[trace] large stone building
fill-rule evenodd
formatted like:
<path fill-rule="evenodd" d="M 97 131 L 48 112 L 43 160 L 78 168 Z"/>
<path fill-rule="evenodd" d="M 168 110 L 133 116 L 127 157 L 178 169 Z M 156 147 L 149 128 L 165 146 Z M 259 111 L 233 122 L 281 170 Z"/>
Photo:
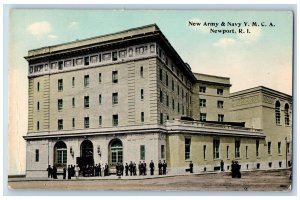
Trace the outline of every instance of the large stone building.
<path fill-rule="evenodd" d="M 238 160 L 245 171 L 260 168 L 275 168 L 286 167 L 286 161 L 291 159 L 291 122 L 292 100 L 291 96 L 262 87 L 230 94 L 230 82 L 229 78 L 193 73 L 189 65 L 184 62 L 156 25 L 149 25 L 112 34 L 31 50 L 25 58 L 29 64 L 29 103 L 28 132 L 26 137 L 26 173 L 28 177 L 46 176 L 47 165 L 54 165 L 59 168 L 71 164 L 81 164 L 108 163 L 113 169 L 117 162 L 126 163 L 144 161 L 148 163 L 152 160 L 157 164 L 159 160 L 167 160 L 169 173 L 178 174 L 185 173 L 189 162 L 193 160 L 195 172 L 218 170 L 222 159 L 225 163 L 225 169 L 228 170 L 232 160 Z"/>

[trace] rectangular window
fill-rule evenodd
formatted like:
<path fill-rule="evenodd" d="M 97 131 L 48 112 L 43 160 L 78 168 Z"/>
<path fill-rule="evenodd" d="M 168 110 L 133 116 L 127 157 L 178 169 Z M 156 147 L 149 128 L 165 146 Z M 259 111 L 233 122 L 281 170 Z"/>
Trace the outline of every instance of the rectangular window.
<path fill-rule="evenodd" d="M 220 151 L 219 153 L 220 147 L 220 140 L 218 139 L 214 139 L 213 142 L 213 159 L 219 159 L 220 157 Z"/>
<path fill-rule="evenodd" d="M 203 145 L 203 159 L 206 160 L 206 145 Z"/>
<path fill-rule="evenodd" d="M 174 111 L 175 107 L 175 102 L 173 98 L 172 100 L 172 108 Z"/>
<path fill-rule="evenodd" d="M 143 67 L 142 65 L 140 68 L 140 76 L 142 79 L 144 74 L 143 71 L 144 73 Z"/>
<path fill-rule="evenodd" d="M 179 114 L 180 112 L 180 105 L 178 101 L 177 106 L 177 110 Z"/>
<path fill-rule="evenodd" d="M 39 162 L 39 149 L 36 149 L 35 152 L 35 162 Z"/>
<path fill-rule="evenodd" d="M 144 90 L 142 88 L 140 92 L 141 97 L 140 97 L 142 101 L 144 98 Z"/>
<path fill-rule="evenodd" d="M 161 159 L 164 159 L 165 157 L 165 145 L 161 145 Z"/>
<path fill-rule="evenodd" d="M 200 113 L 200 120 L 201 122 L 205 122 L 206 120 L 206 115 L 208 114 L 204 113 Z"/>
<path fill-rule="evenodd" d="M 271 142 L 268 142 L 267 145 L 268 150 L 267 148 L 268 151 L 268 155 L 271 155 Z"/>
<path fill-rule="evenodd" d="M 278 142 L 278 154 L 281 155 L 281 142 Z"/>
<path fill-rule="evenodd" d="M 163 113 L 160 113 L 160 124 L 163 124 Z"/>
<path fill-rule="evenodd" d="M 174 80 L 172 78 L 172 91 L 174 91 Z"/>
<path fill-rule="evenodd" d="M 41 103 L 37 102 L 37 108 L 38 112 L 40 109 L 40 104 Z"/>
<path fill-rule="evenodd" d="M 118 115 L 113 115 L 113 126 L 118 126 Z"/>
<path fill-rule="evenodd" d="M 75 87 L 75 77 L 72 77 L 72 87 Z"/>
<path fill-rule="evenodd" d="M 63 61 L 59 61 L 61 62 L 58 62 L 58 69 L 61 70 L 63 69 Z"/>
<path fill-rule="evenodd" d="M 126 56 L 126 52 L 127 54 L 126 50 L 121 50 L 123 51 L 119 51 L 119 58 L 125 58 Z"/>
<path fill-rule="evenodd" d="M 218 114 L 218 122 L 224 122 L 224 115 L 222 114 Z"/>
<path fill-rule="evenodd" d="M 163 74 L 162 69 L 159 69 L 159 73 L 160 81 L 164 80 L 163 79 Z"/>
<path fill-rule="evenodd" d="M 117 61 L 118 57 L 117 56 L 117 52 L 112 52 L 112 57 L 113 61 Z"/>
<path fill-rule="evenodd" d="M 111 60 L 111 53 L 104 53 L 106 54 L 102 54 L 103 61 L 106 61 Z"/>
<path fill-rule="evenodd" d="M 89 85 L 89 75 L 85 75 L 84 78 L 84 87 L 88 87 Z"/>
<path fill-rule="evenodd" d="M 62 110 L 63 108 L 63 99 L 58 99 L 58 110 Z"/>
<path fill-rule="evenodd" d="M 178 83 L 177 86 L 177 95 L 180 95 L 180 89 Z"/>
<path fill-rule="evenodd" d="M 223 108 L 224 104 L 224 101 L 217 101 L 217 107 L 219 108 Z"/>
<path fill-rule="evenodd" d="M 184 97 L 184 91 L 182 87 L 182 100 Z"/>
<path fill-rule="evenodd" d="M 199 92 L 202 93 L 206 93 L 206 87 L 200 86 L 199 88 Z"/>
<path fill-rule="evenodd" d="M 58 91 L 63 91 L 63 79 L 58 79 Z"/>
<path fill-rule="evenodd" d="M 73 96 L 72 101 L 72 106 L 74 109 L 75 105 L 75 98 Z"/>
<path fill-rule="evenodd" d="M 82 65 L 83 61 L 83 59 L 82 58 L 78 58 L 77 60 L 76 58 L 76 65 Z"/>
<path fill-rule="evenodd" d="M 141 112 L 141 121 L 143 124 L 144 120 L 144 112 Z"/>
<path fill-rule="evenodd" d="M 256 140 L 256 157 L 259 157 L 259 140 Z"/>
<path fill-rule="evenodd" d="M 94 55 L 96 56 L 91 56 L 90 59 L 91 63 L 95 63 L 98 62 L 98 55 Z"/>
<path fill-rule="evenodd" d="M 169 83 L 168 78 L 168 74 L 166 72 L 166 85 L 167 87 Z"/>
<path fill-rule="evenodd" d="M 89 117 L 84 117 L 84 128 L 89 128 Z"/>
<path fill-rule="evenodd" d="M 84 108 L 89 108 L 89 96 L 85 96 L 84 99 Z"/>
<path fill-rule="evenodd" d="M 84 57 L 84 65 L 89 65 L 89 57 L 87 56 L 88 57 Z"/>
<path fill-rule="evenodd" d="M 226 158 L 229 159 L 229 146 L 227 146 L 226 149 Z"/>
<path fill-rule="evenodd" d="M 140 145 L 140 160 L 145 160 L 145 145 Z"/>
<path fill-rule="evenodd" d="M 99 73 L 99 83 L 103 82 L 102 81 L 102 75 L 103 74 Z"/>
<path fill-rule="evenodd" d="M 118 83 L 118 71 L 113 71 L 112 74 L 112 83 Z"/>
<path fill-rule="evenodd" d="M 169 65 L 168 58 L 167 56 L 166 58 L 165 62 L 166 60 L 166 65 L 168 66 Z"/>
<path fill-rule="evenodd" d="M 240 142 L 241 141 L 237 140 L 235 142 L 235 158 L 240 158 Z"/>
<path fill-rule="evenodd" d="M 206 99 L 201 99 L 199 100 L 200 104 L 200 107 L 206 107 Z"/>
<path fill-rule="evenodd" d="M 99 94 L 99 103 L 101 106 L 102 102 L 102 96 L 103 95 Z"/>
<path fill-rule="evenodd" d="M 290 153 L 290 143 L 289 142 L 285 144 L 288 146 L 286 146 L 287 150 L 287 153 Z"/>
<path fill-rule="evenodd" d="M 102 124 L 102 116 L 99 116 L 99 126 L 103 125 Z"/>
<path fill-rule="evenodd" d="M 113 104 L 118 104 L 118 93 L 113 93 L 112 96 L 112 104 L 115 105 Z"/>
<path fill-rule="evenodd" d="M 223 89 L 217 89 L 217 94 L 219 95 L 223 95 Z"/>
<path fill-rule="evenodd" d="M 58 130 L 63 130 L 63 119 L 59 119 L 58 122 Z"/>
<path fill-rule="evenodd" d="M 190 158 L 190 154 L 191 142 L 191 138 L 185 138 L 185 160 L 189 160 Z"/>
<path fill-rule="evenodd" d="M 163 103 L 163 93 L 161 89 L 160 92 L 160 103 Z"/>
<path fill-rule="evenodd" d="M 169 97 L 170 96 L 166 95 L 166 106 L 169 106 Z"/>
<path fill-rule="evenodd" d="M 41 83 L 37 82 L 37 89 L 38 93 L 40 89 L 40 84 Z"/>
<path fill-rule="evenodd" d="M 72 128 L 75 128 L 75 118 L 72 118 Z"/>
<path fill-rule="evenodd" d="M 40 124 L 39 126 L 39 121 L 37 121 L 37 130 L 39 130 Z"/>
<path fill-rule="evenodd" d="M 245 154 L 246 158 L 248 158 L 248 146 L 246 146 L 245 152 L 246 156 Z"/>

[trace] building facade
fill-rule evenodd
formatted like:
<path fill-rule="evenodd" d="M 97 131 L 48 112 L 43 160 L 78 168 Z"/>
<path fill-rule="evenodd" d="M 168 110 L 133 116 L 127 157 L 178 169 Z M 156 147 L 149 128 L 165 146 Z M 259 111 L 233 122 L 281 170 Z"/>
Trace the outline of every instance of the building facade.
<path fill-rule="evenodd" d="M 250 122 L 236 106 L 232 106 L 241 93 L 230 95 L 230 82 L 228 78 L 192 73 L 190 66 L 183 61 L 156 25 L 150 25 L 116 33 L 38 49 L 30 50 L 25 58 L 29 64 L 29 101 L 28 132 L 26 137 L 26 176 L 31 177 L 46 176 L 46 169 L 48 165 L 56 165 L 59 169 L 70 164 L 110 164 L 113 173 L 114 166 L 118 163 L 124 163 L 144 161 L 148 163 L 152 160 L 156 163 L 160 160 L 167 160 L 170 173 L 178 174 L 184 173 L 189 161 L 193 160 L 195 167 L 195 172 L 210 171 L 218 168 L 221 158 L 229 167 L 229 161 L 236 158 L 240 160 L 243 169 L 256 169 L 258 160 L 253 153 L 258 143 L 263 147 L 266 140 L 276 140 L 276 136 L 272 137 L 272 126 L 247 126 Z M 283 138 L 287 137 L 287 141 L 291 144 L 291 118 L 288 125 L 279 131 Z M 281 94 L 280 105 L 288 105 L 289 116 L 291 116 L 291 96 Z M 268 108 L 261 105 L 261 122 L 269 118 L 263 114 Z M 265 162 L 272 160 L 280 160 L 279 156 L 264 157 L 260 158 Z M 245 158 L 240 153 L 243 148 L 247 148 L 247 154 Z M 225 122 L 242 122 L 244 123 L 230 124 Z M 282 160 L 282 167 L 286 163 Z M 264 151 L 265 147 L 259 150 Z"/>

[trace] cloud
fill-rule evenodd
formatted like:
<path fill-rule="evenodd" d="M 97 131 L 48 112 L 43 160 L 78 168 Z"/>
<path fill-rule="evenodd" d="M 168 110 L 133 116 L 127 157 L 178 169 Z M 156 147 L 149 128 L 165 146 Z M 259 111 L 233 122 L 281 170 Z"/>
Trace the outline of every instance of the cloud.
<path fill-rule="evenodd" d="M 238 34 L 238 38 L 242 41 L 246 43 L 252 43 L 258 41 L 261 36 L 261 32 L 262 32 L 260 27 L 249 27 L 248 29 L 250 33 Z M 244 31 L 246 31 L 245 29 Z"/>
<path fill-rule="evenodd" d="M 202 20 L 198 18 L 193 18 L 189 20 L 188 21 L 188 27 L 193 30 L 200 31 L 203 33 L 209 33 L 210 29 L 209 30 L 208 26 L 203 26 L 203 24 L 205 21 L 206 20 Z M 189 24 L 191 23 L 195 23 L 195 26 Z"/>
<path fill-rule="evenodd" d="M 214 46 L 221 47 L 226 47 L 231 46 L 237 43 L 236 42 L 234 39 L 230 38 L 222 38 L 217 41 L 218 42 L 213 43 Z"/>
<path fill-rule="evenodd" d="M 79 24 L 78 22 L 74 21 L 72 21 L 68 26 L 69 29 L 74 29 L 78 28 Z"/>
<path fill-rule="evenodd" d="M 36 22 L 29 25 L 26 30 L 31 34 L 37 37 L 41 37 L 50 33 L 51 33 L 52 29 L 52 28 L 49 22 L 45 21 L 39 21 L 41 22 Z"/>

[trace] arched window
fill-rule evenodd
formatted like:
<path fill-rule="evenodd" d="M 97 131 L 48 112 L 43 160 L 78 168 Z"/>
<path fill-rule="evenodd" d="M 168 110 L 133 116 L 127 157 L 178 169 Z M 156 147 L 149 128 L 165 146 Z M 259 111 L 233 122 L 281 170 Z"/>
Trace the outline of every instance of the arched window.
<path fill-rule="evenodd" d="M 81 144 L 81 157 L 84 165 L 94 165 L 93 147 L 93 143 L 89 140 L 84 140 Z"/>
<path fill-rule="evenodd" d="M 289 112 L 289 107 L 288 103 L 286 103 L 284 108 L 285 118 L 285 125 L 289 126 L 290 125 Z"/>
<path fill-rule="evenodd" d="M 62 141 L 60 141 L 56 143 L 54 147 L 54 166 L 59 167 L 66 167 L 67 163 L 67 148 L 66 144 Z"/>
<path fill-rule="evenodd" d="M 110 148 L 111 154 L 111 158 L 110 162 L 112 165 L 116 165 L 118 163 L 122 163 L 123 161 L 123 148 L 121 140 L 118 139 L 114 139 L 111 143 Z"/>
<path fill-rule="evenodd" d="M 275 120 L 277 125 L 281 124 L 280 123 L 280 102 L 278 101 L 276 101 L 275 106 Z"/>

